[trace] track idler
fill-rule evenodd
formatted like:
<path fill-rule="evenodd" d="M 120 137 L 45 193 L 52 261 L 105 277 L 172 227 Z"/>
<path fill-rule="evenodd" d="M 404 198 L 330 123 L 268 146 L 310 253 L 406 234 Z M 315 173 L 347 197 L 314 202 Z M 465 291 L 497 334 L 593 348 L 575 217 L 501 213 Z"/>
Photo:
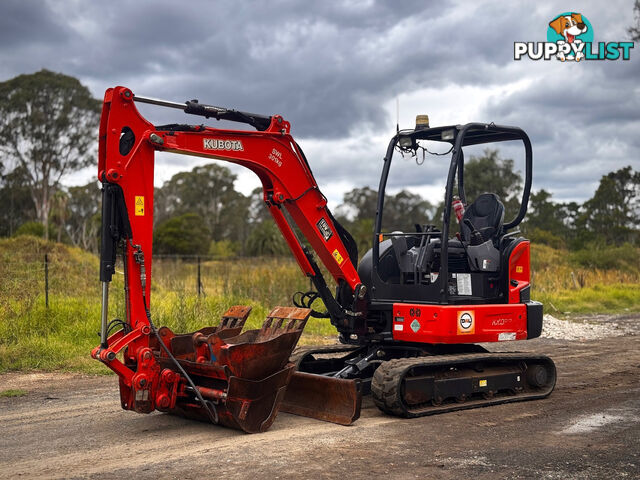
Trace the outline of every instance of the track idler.
<path fill-rule="evenodd" d="M 156 405 L 157 409 L 190 418 L 211 422 L 213 411 L 216 423 L 250 433 L 265 432 L 275 419 L 295 367 L 288 359 L 296 345 L 310 314 L 310 309 L 286 307 L 277 307 L 270 312 L 261 329 L 240 332 L 250 312 L 250 307 L 232 307 L 225 315 L 219 326 L 205 328 L 187 335 L 175 335 L 165 326 L 158 331 L 162 340 L 197 387 L 200 395 L 207 405 L 202 405 L 192 388 L 184 379 L 180 380 L 175 401 L 167 406 Z M 173 361 L 157 344 L 151 348 L 165 376 L 168 370 L 179 378 L 180 374 Z"/>

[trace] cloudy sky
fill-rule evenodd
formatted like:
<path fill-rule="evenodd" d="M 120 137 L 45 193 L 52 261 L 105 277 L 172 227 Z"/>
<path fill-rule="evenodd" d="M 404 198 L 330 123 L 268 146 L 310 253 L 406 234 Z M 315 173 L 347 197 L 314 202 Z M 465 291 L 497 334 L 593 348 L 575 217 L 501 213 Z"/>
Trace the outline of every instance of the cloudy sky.
<path fill-rule="evenodd" d="M 333 205 L 339 203 L 344 192 L 356 186 L 369 185 L 376 188 L 386 146 L 395 129 L 398 104 L 400 128 L 412 128 L 416 114 L 428 113 L 432 126 L 479 121 L 521 126 L 530 135 L 534 149 L 534 189 L 548 188 L 558 201 L 589 199 L 603 174 L 630 164 L 640 170 L 640 47 L 633 48 L 630 61 L 604 61 L 574 62 L 513 60 L 514 41 L 545 41 L 548 22 L 564 11 L 579 11 L 591 21 L 596 42 L 629 41 L 628 27 L 633 24 L 633 1 L 533 2 L 331 1 L 275 0 L 263 1 L 156 1 L 3 0 L 0 21 L 0 81 L 44 68 L 78 77 L 100 99 L 108 86 L 125 85 L 137 94 L 177 101 L 198 98 L 201 102 L 265 114 L 281 114 L 292 123 L 292 133 L 305 151 L 320 186 Z M 442 198 L 446 159 L 428 156 L 423 166 L 408 158 L 396 160 L 390 179 L 392 189 L 408 188 L 436 202 Z M 157 156 L 157 186 L 173 174 L 207 162 L 203 159 L 165 154 Z M 140 108 L 150 120 L 201 123 L 200 118 L 150 107 Z M 252 172 L 233 167 L 238 176 L 237 188 L 246 193 L 259 184 Z M 91 168 L 67 178 L 67 184 L 85 183 L 96 173 Z M 519 149 L 506 149 L 504 154 L 518 160 Z"/>

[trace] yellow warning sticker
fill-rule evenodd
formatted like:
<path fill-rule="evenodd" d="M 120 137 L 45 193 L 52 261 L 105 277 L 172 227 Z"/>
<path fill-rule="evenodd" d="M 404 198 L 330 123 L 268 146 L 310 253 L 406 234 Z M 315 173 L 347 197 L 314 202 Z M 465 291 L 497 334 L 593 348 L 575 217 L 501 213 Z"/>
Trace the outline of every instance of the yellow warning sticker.
<path fill-rule="evenodd" d="M 135 216 L 144 216 L 144 196 L 135 196 Z"/>
<path fill-rule="evenodd" d="M 472 309 L 467 311 L 458 311 L 457 318 L 457 334 L 471 334 L 475 333 L 475 313 Z"/>
<path fill-rule="evenodd" d="M 332 254 L 336 260 L 338 264 L 339 265 L 341 265 L 343 263 L 344 259 L 341 255 L 337 249 L 335 249 Z"/>
<path fill-rule="evenodd" d="M 486 379 L 482 379 L 480 380 L 479 381 L 479 387 L 486 387 L 487 385 L 487 381 Z"/>
<path fill-rule="evenodd" d="M 523 266 L 516 266 L 516 273 L 522 273 L 523 271 Z"/>

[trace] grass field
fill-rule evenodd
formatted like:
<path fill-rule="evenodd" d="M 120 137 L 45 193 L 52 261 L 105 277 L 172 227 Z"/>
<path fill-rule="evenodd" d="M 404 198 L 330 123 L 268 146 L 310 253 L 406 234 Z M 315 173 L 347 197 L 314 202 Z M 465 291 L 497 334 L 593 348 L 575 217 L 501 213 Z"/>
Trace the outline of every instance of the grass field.
<path fill-rule="evenodd" d="M 89 357 L 89 351 L 99 343 L 100 289 L 98 279 L 98 258 L 81 250 L 29 237 L 0 239 L 0 371 L 32 369 L 60 369 L 99 373 L 108 371 L 103 365 Z M 201 268 L 204 295 L 198 297 L 196 293 L 196 263 L 170 259 L 156 259 L 153 264 L 151 310 L 155 324 L 168 326 L 177 332 L 190 332 L 205 326 L 217 324 L 222 313 L 231 305 L 242 304 L 254 307 L 247 327 L 258 328 L 271 308 L 278 305 L 291 305 L 291 296 L 296 290 L 309 290 L 309 283 L 292 259 L 286 258 L 246 258 L 231 260 L 203 262 Z M 544 302 L 546 311 L 559 316 L 575 313 L 591 313 L 640 311 L 640 252 L 636 249 L 622 248 L 607 252 L 595 251 L 576 254 L 535 245 L 532 252 L 533 270 L 533 298 Z M 300 343 L 306 344 L 331 341 L 336 332 L 327 320 L 311 318 Z M 111 289 L 110 318 L 123 317 L 123 281 L 122 268 L 118 267 Z M 44 253 L 49 257 L 49 309 L 45 306 L 44 283 Z"/>

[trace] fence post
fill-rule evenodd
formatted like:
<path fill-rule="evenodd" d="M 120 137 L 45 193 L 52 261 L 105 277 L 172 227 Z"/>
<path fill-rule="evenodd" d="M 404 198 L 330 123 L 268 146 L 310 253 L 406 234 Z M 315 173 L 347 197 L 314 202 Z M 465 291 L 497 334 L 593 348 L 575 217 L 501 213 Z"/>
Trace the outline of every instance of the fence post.
<path fill-rule="evenodd" d="M 45 305 L 47 309 L 49 306 L 49 280 L 48 259 L 48 254 L 45 253 L 44 260 L 45 283 Z"/>
<path fill-rule="evenodd" d="M 200 256 L 197 256 L 197 295 L 200 296 L 201 292 L 201 263 Z"/>

